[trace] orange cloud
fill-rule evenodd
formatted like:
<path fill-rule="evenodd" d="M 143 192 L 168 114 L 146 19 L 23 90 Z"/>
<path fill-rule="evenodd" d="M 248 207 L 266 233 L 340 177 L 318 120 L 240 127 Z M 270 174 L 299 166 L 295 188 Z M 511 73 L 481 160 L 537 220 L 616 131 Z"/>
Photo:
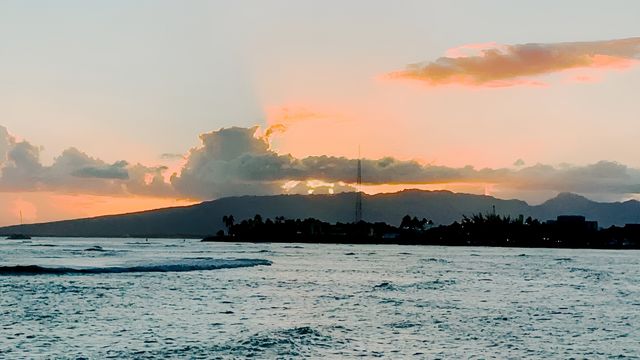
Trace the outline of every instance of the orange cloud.
<path fill-rule="evenodd" d="M 299 122 L 338 118 L 337 115 L 326 112 L 321 112 L 313 110 L 305 106 L 286 106 L 282 107 L 275 107 L 266 109 L 267 127 L 263 136 L 268 140 L 274 134 L 279 133 L 283 133 L 288 130 L 291 125 Z"/>
<path fill-rule="evenodd" d="M 279 107 L 267 109 L 267 116 L 268 120 L 273 122 L 289 124 L 294 122 L 312 119 L 316 119 L 326 117 L 330 115 L 315 111 L 303 106 L 297 106 L 291 107 L 287 106 L 285 107 Z"/>
<path fill-rule="evenodd" d="M 265 130 L 264 137 L 268 139 L 275 133 L 281 133 L 286 131 L 287 130 L 287 126 L 286 125 L 281 123 L 271 125 Z"/>
<path fill-rule="evenodd" d="M 388 74 L 388 78 L 416 80 L 421 81 L 431 86 L 436 86 L 453 84 L 478 87 L 498 87 L 524 85 L 540 86 L 544 84 L 532 78 L 544 75 L 574 69 L 624 70 L 640 63 L 640 37 L 604 41 L 537 44 L 498 45 L 494 43 L 465 45 L 447 51 L 447 56 L 439 58 L 434 61 L 409 65 L 406 69 Z"/>

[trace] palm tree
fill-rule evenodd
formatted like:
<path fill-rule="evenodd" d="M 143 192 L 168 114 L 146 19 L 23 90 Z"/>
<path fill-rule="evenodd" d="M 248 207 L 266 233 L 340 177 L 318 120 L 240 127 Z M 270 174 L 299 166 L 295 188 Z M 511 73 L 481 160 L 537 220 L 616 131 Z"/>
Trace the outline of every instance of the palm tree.
<path fill-rule="evenodd" d="M 231 234 L 231 228 L 234 224 L 235 223 L 235 219 L 232 215 L 226 216 L 227 215 L 223 216 L 222 220 L 226 228 L 229 235 Z"/>
<path fill-rule="evenodd" d="M 412 219 L 409 215 L 405 215 L 402 219 L 400 227 L 403 229 L 411 229 L 412 226 L 411 221 L 412 223 Z"/>

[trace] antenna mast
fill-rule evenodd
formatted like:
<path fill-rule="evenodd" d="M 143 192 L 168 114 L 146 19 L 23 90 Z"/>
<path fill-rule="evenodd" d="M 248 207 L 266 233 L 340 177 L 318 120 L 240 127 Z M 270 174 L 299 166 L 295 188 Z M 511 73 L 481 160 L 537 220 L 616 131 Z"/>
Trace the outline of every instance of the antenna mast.
<path fill-rule="evenodd" d="M 362 183 L 362 165 L 360 151 L 360 146 L 359 148 L 357 164 L 357 174 L 356 197 L 355 221 L 355 223 L 359 223 L 362 219 L 362 193 L 361 189 Z"/>

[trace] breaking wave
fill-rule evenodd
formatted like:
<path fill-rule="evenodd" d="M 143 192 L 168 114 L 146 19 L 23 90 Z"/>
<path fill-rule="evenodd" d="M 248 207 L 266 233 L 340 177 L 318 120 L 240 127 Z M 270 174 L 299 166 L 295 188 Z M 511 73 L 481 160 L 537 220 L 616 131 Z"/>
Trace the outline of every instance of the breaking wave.
<path fill-rule="evenodd" d="M 185 259 L 181 260 L 130 266 L 98 267 L 86 267 L 82 268 L 64 267 L 49 267 L 34 265 L 0 266 L 0 275 L 36 275 L 51 274 L 55 275 L 74 274 L 100 274 L 123 273 L 164 272 L 181 272 L 211 270 L 249 267 L 260 266 L 268 266 L 272 264 L 271 261 L 260 259 Z"/>

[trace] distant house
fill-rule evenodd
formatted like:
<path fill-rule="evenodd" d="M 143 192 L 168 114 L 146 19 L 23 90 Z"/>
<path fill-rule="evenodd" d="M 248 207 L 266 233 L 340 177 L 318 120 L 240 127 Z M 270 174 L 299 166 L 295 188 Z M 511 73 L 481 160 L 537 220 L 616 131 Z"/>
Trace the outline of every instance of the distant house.
<path fill-rule="evenodd" d="M 576 215 L 561 215 L 556 218 L 556 220 L 548 220 L 546 224 L 555 225 L 562 228 L 571 229 L 591 231 L 598 231 L 598 221 L 587 221 L 584 216 Z"/>

